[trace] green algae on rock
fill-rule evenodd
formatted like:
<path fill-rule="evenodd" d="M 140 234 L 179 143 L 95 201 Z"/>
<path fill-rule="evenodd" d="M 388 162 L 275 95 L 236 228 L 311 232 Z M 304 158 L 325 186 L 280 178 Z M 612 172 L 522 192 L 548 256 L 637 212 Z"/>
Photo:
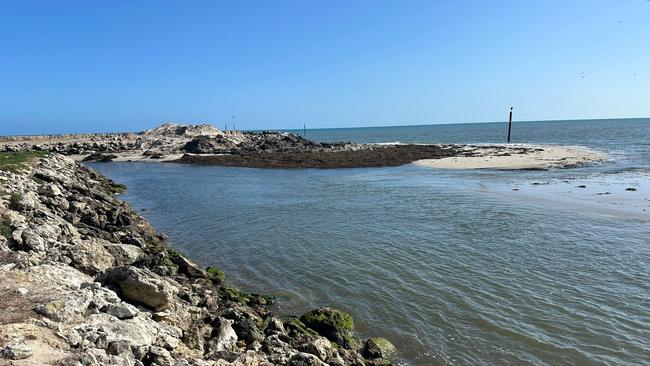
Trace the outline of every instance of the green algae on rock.
<path fill-rule="evenodd" d="M 207 267 L 206 271 L 207 271 L 209 279 L 214 283 L 217 284 L 223 283 L 225 279 L 225 275 L 224 272 L 214 267 Z"/>
<path fill-rule="evenodd" d="M 397 351 L 396 347 L 392 343 L 386 339 L 382 337 L 375 337 L 367 340 L 364 347 L 364 356 L 370 358 L 379 358 L 390 359 L 394 357 Z"/>
<path fill-rule="evenodd" d="M 308 312 L 301 317 L 300 321 L 323 336 L 347 349 L 356 348 L 359 344 L 359 340 L 354 334 L 354 322 L 351 315 L 343 311 L 327 307 L 323 307 Z"/>
<path fill-rule="evenodd" d="M 275 302 L 275 298 L 271 295 L 267 295 L 252 293 L 248 294 L 231 287 L 225 286 L 221 288 L 221 293 L 223 298 L 233 302 L 239 303 L 243 303 L 247 305 L 271 305 Z"/>

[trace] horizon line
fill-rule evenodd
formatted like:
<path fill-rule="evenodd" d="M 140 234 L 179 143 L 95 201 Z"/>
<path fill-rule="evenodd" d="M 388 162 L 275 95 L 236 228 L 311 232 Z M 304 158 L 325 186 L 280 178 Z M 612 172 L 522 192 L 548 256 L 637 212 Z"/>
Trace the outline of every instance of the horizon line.
<path fill-rule="evenodd" d="M 465 122 L 426 123 L 421 124 L 381 125 L 349 126 L 351 127 L 317 127 L 311 128 L 307 127 L 306 130 L 321 130 L 344 129 L 384 128 L 399 127 L 412 127 L 446 125 L 481 124 L 498 123 L 509 123 L 505 120 L 500 121 L 487 121 Z M 0 135 L 0 137 L 58 136 L 75 135 L 117 134 L 140 133 L 144 132 L 149 129 L 145 129 L 140 131 L 124 131 L 102 132 L 98 131 L 94 132 L 80 132 L 58 133 L 18 134 Z M 611 120 L 615 121 L 628 120 L 641 120 L 650 119 L 650 117 L 618 117 L 614 118 L 592 118 L 570 119 L 556 119 L 534 120 L 513 120 L 513 123 L 550 122 L 577 122 L 588 121 Z M 273 131 L 301 131 L 304 129 L 299 127 L 297 128 L 274 128 L 252 129 L 245 129 L 237 130 L 242 132 Z M 154 128 L 167 123 L 174 123 L 182 125 L 192 125 L 209 124 L 223 131 L 216 123 L 204 122 L 183 123 L 166 121 L 150 128 Z"/>

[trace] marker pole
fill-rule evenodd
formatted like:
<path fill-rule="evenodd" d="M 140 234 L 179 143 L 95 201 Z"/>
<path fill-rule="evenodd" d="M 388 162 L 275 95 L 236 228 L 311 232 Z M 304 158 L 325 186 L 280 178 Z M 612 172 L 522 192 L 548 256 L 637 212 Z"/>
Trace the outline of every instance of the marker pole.
<path fill-rule="evenodd" d="M 510 143 L 511 139 L 511 131 L 512 123 L 513 107 L 511 107 L 510 110 L 509 114 L 509 118 L 508 133 L 507 142 Z"/>

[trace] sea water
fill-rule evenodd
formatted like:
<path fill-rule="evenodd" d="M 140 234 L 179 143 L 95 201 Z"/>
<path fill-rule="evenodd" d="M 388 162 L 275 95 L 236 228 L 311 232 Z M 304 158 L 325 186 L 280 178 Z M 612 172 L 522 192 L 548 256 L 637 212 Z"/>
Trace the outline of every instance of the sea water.
<path fill-rule="evenodd" d="M 608 154 L 608 162 L 585 168 L 544 171 L 442 170 L 409 165 L 399 167 L 325 170 L 311 169 L 274 170 L 147 163 L 91 164 L 106 175 L 129 187 L 122 196 L 167 235 L 172 246 L 203 265 L 217 266 L 227 273 L 227 282 L 249 291 L 276 294 L 279 312 L 298 315 L 314 307 L 331 306 L 349 311 L 361 336 L 385 336 L 398 347 L 400 363 L 413 365 L 640 365 L 650 363 L 650 120 L 604 120 L 594 121 L 537 122 L 515 123 L 512 142 L 584 146 Z M 307 138 L 323 141 L 446 143 L 502 143 L 507 132 L 505 123 L 312 130 L 307 130 Z"/>

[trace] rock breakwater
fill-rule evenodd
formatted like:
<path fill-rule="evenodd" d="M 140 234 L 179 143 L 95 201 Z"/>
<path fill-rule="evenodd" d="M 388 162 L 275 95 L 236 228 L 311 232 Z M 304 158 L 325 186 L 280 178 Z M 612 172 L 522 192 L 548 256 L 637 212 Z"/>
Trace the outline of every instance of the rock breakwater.
<path fill-rule="evenodd" d="M 275 314 L 268 307 L 274 300 L 271 296 L 243 293 L 225 284 L 222 272 L 215 268 L 205 269 L 168 247 L 163 236 L 155 231 L 148 222 L 115 196 L 126 187 L 109 180 L 95 171 L 59 154 L 24 153 L 0 153 L 0 219 L 0 362 L 14 362 L 18 365 L 220 365 L 389 365 L 395 351 L 388 341 L 376 338 L 363 342 L 354 331 L 354 322 L 349 314 L 336 309 L 320 308 L 299 317 Z"/>

